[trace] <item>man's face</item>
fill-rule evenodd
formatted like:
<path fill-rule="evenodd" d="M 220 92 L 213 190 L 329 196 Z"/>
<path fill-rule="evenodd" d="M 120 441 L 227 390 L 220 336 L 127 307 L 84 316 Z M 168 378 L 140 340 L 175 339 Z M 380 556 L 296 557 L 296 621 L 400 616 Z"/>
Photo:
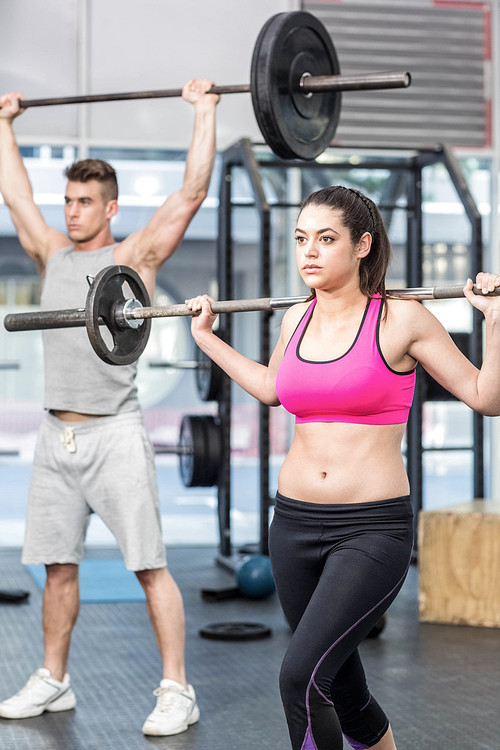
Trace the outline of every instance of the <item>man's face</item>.
<path fill-rule="evenodd" d="M 68 181 L 65 196 L 65 215 L 68 237 L 75 242 L 86 242 L 91 240 L 108 227 L 110 220 L 117 210 L 117 200 L 104 201 L 102 185 L 96 180 L 90 180 L 84 183 Z"/>

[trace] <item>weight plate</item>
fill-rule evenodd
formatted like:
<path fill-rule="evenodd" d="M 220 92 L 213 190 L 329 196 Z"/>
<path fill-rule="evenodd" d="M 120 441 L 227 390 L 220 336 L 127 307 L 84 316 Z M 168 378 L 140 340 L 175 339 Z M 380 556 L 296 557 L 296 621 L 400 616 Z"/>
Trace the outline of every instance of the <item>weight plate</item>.
<path fill-rule="evenodd" d="M 205 588 L 201 590 L 201 595 L 203 600 L 209 602 L 215 602 L 242 597 L 238 587 L 227 587 L 225 588 L 211 588 L 209 589 Z"/>
<path fill-rule="evenodd" d="M 183 451 L 179 453 L 179 469 L 181 478 L 185 487 L 196 487 L 213 486 L 217 483 L 220 471 L 221 453 L 221 439 L 219 423 L 212 415 L 184 415 L 181 424 L 178 446 Z"/>
<path fill-rule="evenodd" d="M 89 339 L 94 351 L 104 362 L 114 365 L 127 365 L 136 361 L 147 345 L 151 327 L 151 319 L 144 319 L 140 325 L 134 328 L 128 327 L 122 328 L 118 325 L 116 315 L 117 309 L 128 299 L 135 299 L 143 306 L 150 306 L 149 296 L 143 281 L 135 271 L 125 266 L 116 265 L 103 268 L 95 277 L 87 295 L 86 306 L 86 326 Z M 99 324 L 99 317 L 106 323 L 103 327 Z"/>
<path fill-rule="evenodd" d="M 224 622 L 222 623 L 216 623 L 208 625 L 200 629 L 199 634 L 203 637 L 208 639 L 237 641 L 259 639 L 269 637 L 272 633 L 271 629 L 267 626 L 258 623 L 240 622 Z"/>
<path fill-rule="evenodd" d="M 185 487 L 193 487 L 200 486 L 199 482 L 203 471 L 204 460 L 206 448 L 206 443 L 204 434 L 204 430 L 201 424 L 201 417 L 194 415 L 185 415 L 182 420 L 179 437 L 179 447 L 187 449 L 189 452 L 179 454 L 179 470 L 182 481 Z"/>
<path fill-rule="evenodd" d="M 0 602 L 9 603 L 19 603 L 25 601 L 29 598 L 30 594 L 28 591 L 17 589 L 10 590 L 0 590 Z"/>
<path fill-rule="evenodd" d="M 322 76 L 340 75 L 340 68 L 332 40 L 323 24 L 314 16 L 306 11 L 279 13 L 269 19 L 260 32 L 254 48 L 251 67 L 251 90 L 253 107 L 258 124 L 266 142 L 279 157 L 286 159 L 297 158 L 307 160 L 314 159 L 330 145 L 339 121 L 341 105 L 341 92 L 321 92 L 305 95 L 300 91 L 300 81 L 303 75 Z"/>
<path fill-rule="evenodd" d="M 201 400 L 206 402 L 218 400 L 220 395 L 223 376 L 222 370 L 207 356 L 204 351 L 197 346 L 195 348 L 195 360 L 198 365 L 195 371 L 195 379 L 198 394 Z"/>
<path fill-rule="evenodd" d="M 206 459 L 204 463 L 203 480 L 203 484 L 198 486 L 213 486 L 217 484 L 219 478 L 221 463 L 222 452 L 221 433 L 219 421 L 211 415 L 204 415 L 202 418 L 203 427 L 205 431 L 206 449 Z"/>

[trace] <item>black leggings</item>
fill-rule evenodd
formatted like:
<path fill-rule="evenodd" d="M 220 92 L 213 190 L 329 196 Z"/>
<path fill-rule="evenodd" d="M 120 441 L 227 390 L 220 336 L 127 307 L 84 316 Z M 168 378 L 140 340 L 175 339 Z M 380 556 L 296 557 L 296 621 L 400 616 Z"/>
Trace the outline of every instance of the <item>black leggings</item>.
<path fill-rule="evenodd" d="M 343 735 L 355 750 L 373 747 L 388 730 L 388 719 L 369 691 L 357 648 L 396 597 L 405 579 L 410 562 L 413 540 L 413 511 L 409 496 L 365 503 L 329 504 L 302 502 L 277 494 L 274 515 L 270 530 L 270 557 L 280 603 L 293 633 L 280 673 L 280 688 L 293 750 L 343 750 Z"/>

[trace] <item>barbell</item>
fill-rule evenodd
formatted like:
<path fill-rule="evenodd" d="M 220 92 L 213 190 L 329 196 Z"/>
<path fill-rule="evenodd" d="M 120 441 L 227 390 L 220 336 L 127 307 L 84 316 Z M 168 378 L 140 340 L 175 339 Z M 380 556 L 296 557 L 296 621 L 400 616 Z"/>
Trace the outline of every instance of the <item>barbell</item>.
<path fill-rule="evenodd" d="M 221 434 L 219 422 L 216 418 L 210 415 L 184 415 L 181 422 L 178 445 L 172 445 L 154 444 L 155 454 L 173 454 L 179 456 L 179 471 L 184 487 L 198 487 L 213 486 L 217 483 L 220 471 L 221 459 Z"/>
<path fill-rule="evenodd" d="M 9 331 L 39 330 L 85 326 L 90 342 L 96 353 L 104 362 L 113 365 L 128 365 L 137 360 L 147 346 L 152 318 L 162 318 L 199 315 L 184 304 L 161 306 L 151 306 L 147 290 L 139 275 L 131 268 L 121 265 L 112 265 L 101 270 L 92 281 L 84 308 L 7 314 L 4 319 L 4 327 Z M 307 296 L 274 298 L 258 298 L 239 300 L 216 301 L 211 304 L 212 313 L 219 314 L 252 311 L 266 312 L 283 309 L 308 300 Z M 430 300 L 459 298 L 464 296 L 463 285 L 389 289 L 386 295 L 399 299 Z M 111 335 L 112 344 L 101 333 L 101 326 Z M 490 294 L 500 296 L 500 287 Z M 481 294 L 481 290 L 473 286 L 474 293 Z"/>
<path fill-rule="evenodd" d="M 221 369 L 197 346 L 195 348 L 195 359 L 190 361 L 153 361 L 149 363 L 149 367 L 156 368 L 189 369 L 195 371 L 195 383 L 198 394 L 202 401 L 218 401 L 221 390 L 223 374 Z"/>
<path fill-rule="evenodd" d="M 286 159 L 314 159 L 330 145 L 339 122 L 341 106 L 341 91 L 405 88 L 411 84 L 411 75 L 407 72 L 386 72 L 356 75 L 341 75 L 337 55 L 330 35 L 319 19 L 305 11 L 277 13 L 267 21 L 259 33 L 252 55 L 250 84 L 215 86 L 210 89 L 210 93 L 225 94 L 250 92 L 255 116 L 265 141 L 277 156 Z M 182 89 L 157 90 L 20 100 L 21 108 L 138 99 L 181 97 Z"/>

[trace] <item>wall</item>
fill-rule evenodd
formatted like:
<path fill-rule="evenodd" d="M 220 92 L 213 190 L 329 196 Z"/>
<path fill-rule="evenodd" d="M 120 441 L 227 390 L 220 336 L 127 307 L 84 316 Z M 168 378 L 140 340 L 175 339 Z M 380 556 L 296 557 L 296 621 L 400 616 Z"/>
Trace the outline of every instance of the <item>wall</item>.
<path fill-rule="evenodd" d="M 359 74 L 383 71 L 409 71 L 413 80 L 408 89 L 349 92 L 343 93 L 341 118 L 335 137 L 335 143 L 353 148 L 381 146 L 408 148 L 445 143 L 451 146 L 484 148 L 492 145 L 491 118 L 491 103 L 494 84 L 491 67 L 492 33 L 491 5 L 490 1 L 433 0 L 340 0 L 305 0 L 304 7 L 320 19 L 333 38 L 342 74 Z"/>
<path fill-rule="evenodd" d="M 4 91 L 19 90 L 29 99 L 80 94 L 179 88 L 189 78 L 208 77 L 222 85 L 249 83 L 253 46 L 263 24 L 273 13 L 298 9 L 297 0 L 210 0 L 206 2 L 198 0 L 41 0 L 3 0 L 0 4 L 0 27 L 2 31 L 2 61 L 0 71 L 0 89 Z M 15 125 L 18 136 L 28 142 L 73 141 L 153 147 L 187 148 L 191 126 L 191 109 L 180 99 L 160 99 L 37 108 L 30 108 Z M 244 135 L 259 140 L 259 134 L 248 93 L 223 97 L 218 112 L 218 144 L 223 148 Z"/>

